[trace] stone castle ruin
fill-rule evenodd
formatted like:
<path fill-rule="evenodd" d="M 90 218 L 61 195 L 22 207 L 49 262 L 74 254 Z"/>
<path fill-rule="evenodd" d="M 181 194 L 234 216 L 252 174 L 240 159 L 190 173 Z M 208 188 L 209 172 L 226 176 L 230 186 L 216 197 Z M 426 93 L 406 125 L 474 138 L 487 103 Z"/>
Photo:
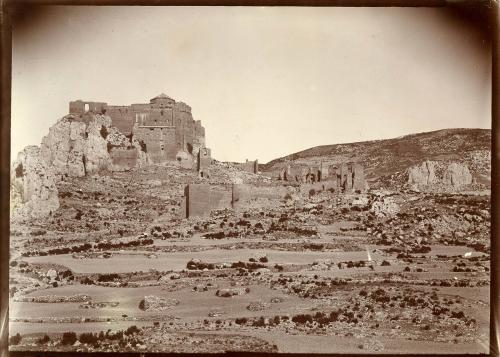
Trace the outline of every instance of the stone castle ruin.
<path fill-rule="evenodd" d="M 109 105 L 103 102 L 73 101 L 69 103 L 69 113 L 73 115 L 79 120 L 85 122 L 90 122 L 96 114 L 102 114 L 110 117 L 112 126 L 117 128 L 119 132 L 128 137 L 132 137 L 140 143 L 142 151 L 146 152 L 150 161 L 154 163 L 162 163 L 170 161 L 178 161 L 183 168 L 196 168 L 196 163 L 200 149 L 205 147 L 205 130 L 200 120 L 193 120 L 190 106 L 182 102 L 178 102 L 163 93 L 151 99 L 149 103 L 133 104 L 129 106 L 123 106 Z M 111 156 L 116 162 L 120 161 L 129 165 L 134 159 L 134 154 L 129 150 L 111 148 Z"/>
<path fill-rule="evenodd" d="M 332 189 L 336 192 L 348 192 L 360 190 L 361 191 L 365 190 L 367 186 L 365 179 L 363 166 L 358 163 L 343 163 L 339 165 L 327 165 L 322 162 L 319 164 L 287 164 L 285 168 L 278 172 L 277 179 L 285 182 L 303 184 L 314 186 L 320 186 L 324 189 Z"/>

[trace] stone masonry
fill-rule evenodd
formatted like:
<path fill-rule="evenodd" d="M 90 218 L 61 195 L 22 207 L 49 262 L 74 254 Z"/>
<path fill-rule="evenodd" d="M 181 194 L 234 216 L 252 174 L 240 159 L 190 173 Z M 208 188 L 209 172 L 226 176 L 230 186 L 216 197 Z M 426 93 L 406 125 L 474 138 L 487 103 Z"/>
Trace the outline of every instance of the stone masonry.
<path fill-rule="evenodd" d="M 190 106 L 182 102 L 177 102 L 163 93 L 150 100 L 150 103 L 142 104 L 133 104 L 129 106 L 116 106 L 101 102 L 73 101 L 69 103 L 69 112 L 83 122 L 90 122 L 95 114 L 103 114 L 111 118 L 111 125 L 127 136 L 132 136 L 140 142 L 144 151 L 148 153 L 149 160 L 154 163 L 160 163 L 170 161 L 179 161 L 182 167 L 188 168 L 193 167 L 200 148 L 205 147 L 205 130 L 200 121 L 193 119 Z M 124 160 L 128 153 L 122 155 Z"/>
<path fill-rule="evenodd" d="M 366 183 L 364 175 L 364 171 L 362 165 L 357 163 L 343 163 L 337 166 L 333 164 L 329 166 L 323 163 L 318 164 L 289 164 L 278 173 L 278 179 L 286 182 L 302 184 L 315 184 L 319 182 L 328 182 L 328 187 L 336 191 L 346 192 L 366 189 Z"/>

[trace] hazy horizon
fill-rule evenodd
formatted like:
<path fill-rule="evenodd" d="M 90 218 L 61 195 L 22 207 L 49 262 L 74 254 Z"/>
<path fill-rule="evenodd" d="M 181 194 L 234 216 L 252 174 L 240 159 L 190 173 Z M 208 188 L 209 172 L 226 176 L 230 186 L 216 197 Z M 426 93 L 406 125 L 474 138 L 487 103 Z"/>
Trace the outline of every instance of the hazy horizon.
<path fill-rule="evenodd" d="M 11 155 L 13 159 L 25 145 L 38 145 L 50 126 L 68 112 L 68 102 L 77 99 L 106 102 L 113 105 L 144 103 L 161 92 L 190 105 L 195 120 L 201 120 L 206 130 L 207 147 L 211 148 L 213 157 L 222 161 L 241 161 L 258 159 L 262 163 L 316 146 L 394 138 L 411 134 L 451 128 L 491 129 L 491 48 L 481 32 L 454 17 L 444 8 L 301 8 L 279 7 L 100 7 L 52 6 L 25 22 L 13 27 Z"/>

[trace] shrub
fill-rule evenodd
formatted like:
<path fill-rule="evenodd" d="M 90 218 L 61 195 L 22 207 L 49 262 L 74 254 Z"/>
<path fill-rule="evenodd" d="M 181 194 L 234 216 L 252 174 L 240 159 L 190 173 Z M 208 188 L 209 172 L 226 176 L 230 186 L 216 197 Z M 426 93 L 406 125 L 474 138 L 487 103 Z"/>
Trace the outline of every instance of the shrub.
<path fill-rule="evenodd" d="M 307 322 L 313 323 L 313 319 L 311 315 L 307 314 L 300 314 L 292 317 L 292 321 L 298 324 L 304 324 Z"/>
<path fill-rule="evenodd" d="M 45 344 L 51 341 L 50 337 L 46 334 L 42 337 L 44 338 L 39 338 L 37 341 L 38 344 Z"/>
<path fill-rule="evenodd" d="M 143 298 L 140 302 L 138 307 L 139 309 L 144 311 L 145 310 L 146 310 L 145 304 L 145 300 Z"/>
<path fill-rule="evenodd" d="M 309 191 L 309 197 L 311 197 L 315 195 L 316 193 L 315 189 L 311 188 Z"/>
<path fill-rule="evenodd" d="M 135 325 L 128 327 L 127 330 L 123 333 L 128 336 L 128 335 L 132 335 L 132 334 L 140 332 L 140 329 Z"/>
<path fill-rule="evenodd" d="M 266 263 L 268 262 L 268 258 L 265 256 L 261 257 L 260 256 L 259 261 L 262 263 Z"/>
<path fill-rule="evenodd" d="M 388 261 L 384 260 L 383 262 L 382 260 L 381 266 L 390 266 L 391 265 Z"/>
<path fill-rule="evenodd" d="M 119 279 L 120 276 L 118 274 L 114 273 L 109 273 L 111 274 L 99 274 L 98 277 L 97 281 L 100 282 L 108 282 L 116 280 L 114 279 Z"/>
<path fill-rule="evenodd" d="M 264 327 L 265 325 L 265 318 L 261 316 L 258 320 L 254 320 L 254 321 L 252 325 L 256 327 Z"/>
<path fill-rule="evenodd" d="M 462 311 L 454 312 L 453 310 L 451 313 L 451 317 L 454 318 L 461 319 L 465 318 L 464 312 Z"/>
<path fill-rule="evenodd" d="M 65 332 L 64 334 L 63 332 L 61 343 L 64 345 L 72 345 L 77 341 L 77 337 L 75 332 Z"/>
<path fill-rule="evenodd" d="M 79 338 L 79 342 L 82 343 L 92 344 L 97 343 L 98 339 L 98 336 L 93 334 L 94 333 L 82 333 Z"/>
<path fill-rule="evenodd" d="M 82 285 L 83 284 L 88 285 L 92 285 L 94 283 L 93 280 L 92 280 L 88 277 L 86 277 L 80 281 Z"/>
<path fill-rule="evenodd" d="M 22 338 L 20 334 L 18 333 L 15 335 L 10 337 L 9 340 L 9 345 L 17 345 L 21 342 Z"/>

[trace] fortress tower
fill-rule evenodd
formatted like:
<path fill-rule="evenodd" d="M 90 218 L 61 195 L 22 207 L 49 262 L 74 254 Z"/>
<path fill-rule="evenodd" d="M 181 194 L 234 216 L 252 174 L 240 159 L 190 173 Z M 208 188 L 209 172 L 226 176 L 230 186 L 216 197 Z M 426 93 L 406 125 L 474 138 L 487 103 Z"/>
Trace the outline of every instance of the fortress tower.
<path fill-rule="evenodd" d="M 157 163 L 176 160 L 181 161 L 184 167 L 190 167 L 197 156 L 199 149 L 205 146 L 205 130 L 200 121 L 195 121 L 192 116 L 191 107 L 182 102 L 178 102 L 163 93 L 151 99 L 149 103 L 142 104 L 132 104 L 128 106 L 114 106 L 103 102 L 73 101 L 69 103 L 69 113 L 75 115 L 80 120 L 87 122 L 91 120 L 93 114 L 105 114 L 112 118 L 112 125 L 119 129 L 119 131 L 128 136 L 133 135 L 135 139 L 142 142 L 152 162 Z"/>

